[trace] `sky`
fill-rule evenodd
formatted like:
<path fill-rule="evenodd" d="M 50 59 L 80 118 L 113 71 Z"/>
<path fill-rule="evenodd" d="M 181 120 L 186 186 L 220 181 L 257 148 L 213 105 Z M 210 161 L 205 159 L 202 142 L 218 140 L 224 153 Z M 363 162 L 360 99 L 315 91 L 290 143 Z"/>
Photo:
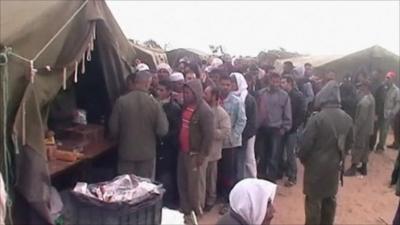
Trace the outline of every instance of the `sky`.
<path fill-rule="evenodd" d="M 124 1 L 108 0 L 107 3 L 126 36 L 135 40 L 142 41 L 153 39 L 163 47 L 167 45 L 168 49 L 179 48 L 194 48 L 211 54 L 209 45 L 222 45 L 230 55 L 256 56 L 262 50 L 276 49 L 282 47 L 289 51 L 295 51 L 303 54 L 322 55 L 345 55 L 375 45 L 379 45 L 399 55 L 400 11 L 399 1 Z"/>

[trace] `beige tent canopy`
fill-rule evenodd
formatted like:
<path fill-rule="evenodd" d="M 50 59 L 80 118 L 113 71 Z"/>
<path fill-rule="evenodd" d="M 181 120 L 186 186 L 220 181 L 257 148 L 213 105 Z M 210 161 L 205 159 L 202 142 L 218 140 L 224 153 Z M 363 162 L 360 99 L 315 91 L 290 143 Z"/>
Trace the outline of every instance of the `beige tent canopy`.
<path fill-rule="evenodd" d="M 155 70 L 158 64 L 163 63 L 168 63 L 168 61 L 166 53 L 161 49 L 150 48 L 134 43 L 131 42 L 133 48 L 136 53 L 135 59 L 140 59 L 141 61 L 149 66 L 151 70 Z"/>
<path fill-rule="evenodd" d="M 345 74 L 348 73 L 355 75 L 357 73 L 362 70 L 369 73 L 374 69 L 380 68 L 384 72 L 391 71 L 395 71 L 398 75 L 400 68 L 400 60 L 399 56 L 379 46 L 374 46 L 348 55 L 342 56 L 338 55 L 320 56 L 308 56 L 292 58 L 281 60 L 277 60 L 275 66 L 280 72 L 284 61 L 292 61 L 296 67 L 302 67 L 306 62 L 311 63 L 314 67 L 317 74 L 327 70 L 332 70 L 336 71 L 339 79 L 342 79 Z"/>
<path fill-rule="evenodd" d="M 75 1 L 51 0 L 53 1 L 0 1 L 0 28 L 0 62 L 1 88 L 0 92 L 1 110 L 1 125 L 7 129 L 1 131 L 1 169 L 9 182 L 14 182 L 10 177 L 9 171 L 16 172 L 15 180 L 17 189 L 25 198 L 40 214 L 46 220 L 50 222 L 49 209 L 49 177 L 45 154 L 44 133 L 46 129 L 49 104 L 66 83 L 67 79 L 71 76 L 79 84 L 80 80 L 99 81 L 103 86 L 102 90 L 93 90 L 92 93 L 106 92 L 106 100 L 111 105 L 116 98 L 122 93 L 125 78 L 131 71 L 129 64 L 133 60 L 134 52 L 104 1 L 73 0 Z M 8 161 L 11 157 L 16 161 Z M 12 156 L 4 158 L 4 155 Z"/>

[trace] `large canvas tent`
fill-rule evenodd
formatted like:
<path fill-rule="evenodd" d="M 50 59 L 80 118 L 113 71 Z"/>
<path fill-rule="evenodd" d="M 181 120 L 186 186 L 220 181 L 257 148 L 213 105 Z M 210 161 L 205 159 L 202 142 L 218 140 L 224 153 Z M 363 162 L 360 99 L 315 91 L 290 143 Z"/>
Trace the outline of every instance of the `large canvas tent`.
<path fill-rule="evenodd" d="M 173 50 L 167 51 L 168 62 L 172 65 L 170 66 L 175 66 L 177 65 L 179 60 L 185 57 L 186 58 L 190 61 L 193 62 L 200 64 L 202 60 L 208 60 L 206 59 L 210 56 L 206 53 L 202 52 L 198 50 L 185 48 L 179 48 Z"/>
<path fill-rule="evenodd" d="M 125 78 L 130 72 L 131 68 L 128 63 L 133 61 L 134 52 L 130 45 L 104 1 L 90 1 L 86 0 L 60 1 L 0 1 L 1 10 L 0 25 L 0 71 L 2 84 L 0 92 L 1 100 L 1 124 L 3 128 L 0 136 L 1 140 L 1 170 L 5 177 L 8 184 L 12 185 L 14 180 L 10 179 L 10 173 L 15 171 L 15 187 L 46 221 L 51 222 L 49 211 L 49 188 L 50 180 L 46 160 L 46 154 L 44 142 L 44 133 L 46 129 L 48 112 L 50 103 L 65 84 L 68 77 L 73 77 L 78 83 L 86 77 L 98 78 L 103 82 L 106 92 L 107 100 L 111 105 L 120 94 L 123 88 Z M 100 67 L 91 74 L 83 70 L 89 70 L 89 64 L 94 62 Z"/>
<path fill-rule="evenodd" d="M 394 71 L 398 74 L 400 70 L 400 57 L 397 55 L 379 46 L 372 46 L 372 47 L 350 54 L 343 56 L 336 55 L 324 56 L 308 56 L 292 58 L 282 60 L 278 60 L 275 64 L 277 69 L 281 68 L 284 61 L 292 61 L 295 66 L 303 66 L 305 62 L 311 63 L 314 67 L 317 74 L 329 70 L 334 70 L 337 74 L 340 81 L 347 72 L 355 76 L 358 72 L 363 71 L 370 73 L 374 69 L 378 68 L 385 72 L 390 71 Z"/>
<path fill-rule="evenodd" d="M 162 50 L 161 49 L 149 48 L 138 44 L 132 43 L 132 46 L 136 54 L 134 59 L 140 59 L 141 61 L 149 66 L 151 70 L 155 70 L 158 64 L 163 63 L 168 63 L 168 61 L 166 53 Z"/>

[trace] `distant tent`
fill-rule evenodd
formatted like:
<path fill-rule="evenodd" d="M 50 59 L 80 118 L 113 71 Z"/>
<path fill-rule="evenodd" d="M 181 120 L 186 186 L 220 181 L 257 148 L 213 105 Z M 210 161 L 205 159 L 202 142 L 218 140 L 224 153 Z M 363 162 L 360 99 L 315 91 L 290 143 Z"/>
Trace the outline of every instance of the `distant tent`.
<path fill-rule="evenodd" d="M 135 56 L 135 60 L 140 59 L 141 61 L 149 66 L 151 70 L 155 70 L 158 64 L 163 63 L 168 63 L 168 61 L 166 53 L 161 49 L 150 48 L 137 44 L 131 42 L 133 48 L 136 54 Z"/>
<path fill-rule="evenodd" d="M 392 70 L 398 74 L 400 69 L 400 57 L 397 55 L 379 46 L 374 46 L 345 56 L 332 55 L 330 56 L 310 56 L 291 58 L 282 60 L 278 60 L 275 65 L 278 70 L 281 70 L 284 61 L 292 61 L 296 67 L 300 67 L 304 65 L 304 63 L 308 62 L 312 64 L 317 74 L 324 71 L 329 70 L 335 70 L 340 81 L 347 72 L 354 75 L 361 71 L 365 71 L 368 73 L 372 72 L 372 70 L 378 68 L 385 72 Z"/>
<path fill-rule="evenodd" d="M 47 164 L 44 134 L 47 128 L 47 118 L 50 104 L 69 78 L 76 80 L 78 84 L 85 83 L 91 88 L 90 93 L 105 92 L 104 100 L 110 105 L 118 98 L 124 89 L 125 77 L 132 71 L 129 63 L 133 61 L 134 51 L 104 1 L 79 0 L 67 1 L 58 1 L 0 1 L 0 48 L 0 73 L 2 82 L 0 91 L 1 113 L 0 119 L 2 127 L 6 127 L 6 133 L 1 132 L 0 163 L 2 173 L 6 170 L 16 172 L 16 188 L 47 222 L 51 222 L 49 211 L 49 187 L 50 179 Z M 4 163 L 7 159 L 2 158 L 8 153 L 19 164 L 13 164 L 5 169 Z M 99 85 L 91 84 L 95 80 Z"/>
<path fill-rule="evenodd" d="M 168 60 L 171 65 L 171 66 L 176 67 L 180 59 L 184 58 L 184 57 L 188 59 L 190 62 L 194 62 L 200 64 L 202 60 L 207 60 L 207 59 L 209 56 L 209 54 L 203 52 L 195 49 L 181 48 L 177 49 L 175 49 L 167 52 L 166 55 L 167 53 Z"/>

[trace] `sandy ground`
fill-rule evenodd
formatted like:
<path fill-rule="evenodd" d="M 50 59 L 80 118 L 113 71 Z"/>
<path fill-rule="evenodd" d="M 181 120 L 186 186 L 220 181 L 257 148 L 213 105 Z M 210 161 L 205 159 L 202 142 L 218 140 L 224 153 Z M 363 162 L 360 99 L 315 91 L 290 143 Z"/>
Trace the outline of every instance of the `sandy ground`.
<path fill-rule="evenodd" d="M 338 204 L 335 223 L 338 224 L 392 224 L 393 217 L 399 201 L 399 198 L 395 196 L 395 192 L 394 188 L 389 188 L 390 178 L 397 152 L 391 149 L 388 149 L 382 154 L 371 153 L 368 173 L 367 177 L 345 177 L 344 186 L 340 188 L 337 198 Z M 275 224 L 304 224 L 305 219 L 304 214 L 304 196 L 302 192 L 303 169 L 302 165 L 298 162 L 298 184 L 290 188 L 283 187 L 283 182 L 279 182 L 278 193 L 275 202 L 276 213 L 272 223 Z M 219 217 L 218 211 L 219 205 L 209 213 L 204 216 L 199 222 L 204 225 L 215 224 Z M 346 168 L 349 166 L 350 162 L 346 162 Z M 388 143 L 392 143 L 391 137 Z M 350 160 L 349 156 L 346 160 Z"/>

